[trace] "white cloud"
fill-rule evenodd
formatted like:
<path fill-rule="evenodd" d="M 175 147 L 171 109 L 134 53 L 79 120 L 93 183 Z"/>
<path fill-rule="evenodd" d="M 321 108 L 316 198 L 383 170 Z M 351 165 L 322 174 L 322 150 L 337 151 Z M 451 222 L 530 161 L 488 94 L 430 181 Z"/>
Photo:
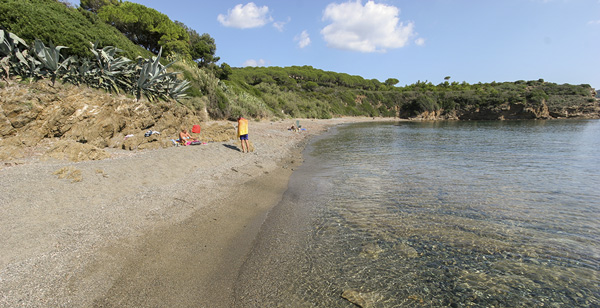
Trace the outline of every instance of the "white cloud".
<path fill-rule="evenodd" d="M 412 22 L 404 23 L 400 21 L 398 17 L 400 10 L 396 7 L 383 4 L 377 4 L 372 1 L 368 1 L 363 7 L 361 0 L 356 0 L 338 4 L 333 2 L 327 6 L 323 14 L 323 20 L 329 20 L 332 22 L 320 31 L 329 46 L 334 48 L 364 52 L 386 52 L 387 49 L 394 48 L 400 48 L 406 45 L 411 38 L 416 34 L 413 31 L 414 25 Z"/>
<path fill-rule="evenodd" d="M 424 46 L 425 44 L 425 39 L 423 38 L 418 38 L 415 40 L 415 44 L 418 46 Z"/>
<path fill-rule="evenodd" d="M 264 66 L 266 65 L 266 61 L 262 59 L 256 60 L 252 59 L 248 59 L 243 63 L 243 67 L 251 66 L 253 67 Z"/>
<path fill-rule="evenodd" d="M 304 48 L 311 44 L 311 41 L 308 33 L 305 29 L 301 34 L 297 35 L 294 39 L 294 41 L 298 41 L 298 45 L 300 48 Z"/>
<path fill-rule="evenodd" d="M 283 32 L 285 24 L 287 23 L 284 22 L 275 22 L 273 23 L 273 27 L 275 27 L 279 32 Z"/>
<path fill-rule="evenodd" d="M 245 5 L 239 4 L 232 9 L 229 9 L 227 15 L 219 14 L 217 19 L 223 26 L 243 29 L 260 27 L 272 21 L 272 19 L 269 15 L 269 8 L 266 6 L 258 7 L 252 2 Z"/>
<path fill-rule="evenodd" d="M 291 18 L 289 17 L 288 16 L 287 21 L 278 21 L 273 23 L 273 25 L 279 32 L 283 32 L 284 30 L 285 25 L 291 21 Z"/>
<path fill-rule="evenodd" d="M 600 20 L 593 20 L 591 21 L 590 21 L 586 24 L 591 25 L 600 25 Z"/>

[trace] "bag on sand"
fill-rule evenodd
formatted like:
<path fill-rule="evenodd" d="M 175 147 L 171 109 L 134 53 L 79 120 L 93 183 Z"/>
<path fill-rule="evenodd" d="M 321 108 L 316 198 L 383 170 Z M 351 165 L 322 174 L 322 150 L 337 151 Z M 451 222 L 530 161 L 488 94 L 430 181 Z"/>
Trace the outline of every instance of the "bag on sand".
<path fill-rule="evenodd" d="M 199 134 L 201 130 L 200 125 L 193 125 L 192 129 L 192 133 L 194 133 Z"/>

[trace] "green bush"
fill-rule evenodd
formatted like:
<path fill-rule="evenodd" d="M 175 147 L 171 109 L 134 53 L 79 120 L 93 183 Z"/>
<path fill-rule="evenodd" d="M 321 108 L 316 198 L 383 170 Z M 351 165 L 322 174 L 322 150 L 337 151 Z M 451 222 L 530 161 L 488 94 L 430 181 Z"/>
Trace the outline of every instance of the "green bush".
<path fill-rule="evenodd" d="M 36 38 L 47 44 L 51 42 L 56 45 L 60 45 L 70 47 L 65 52 L 66 56 L 75 55 L 82 57 L 91 57 L 90 48 L 90 43 L 98 41 L 101 46 L 115 46 L 122 50 L 124 55 L 131 59 L 139 56 L 148 57 L 152 54 L 141 47 L 134 44 L 116 29 L 100 20 L 93 13 L 80 9 L 70 8 L 55 0 L 1 0 L 0 5 L 0 24 L 8 31 L 15 34 L 31 44 Z"/>
<path fill-rule="evenodd" d="M 142 95 L 151 100 L 172 98 L 177 99 L 184 96 L 189 85 L 188 81 L 176 79 L 176 72 L 168 72 L 167 69 L 171 64 L 164 66 L 160 63 L 161 52 L 151 59 L 138 58 L 136 62 L 123 57 L 117 56 L 119 49 L 109 46 L 100 49 L 94 44 L 90 50 L 95 57 L 94 59 L 71 57 L 66 58 L 60 53 L 66 46 L 54 46 L 51 42 L 48 47 L 41 41 L 36 39 L 31 47 L 26 46 L 23 40 L 14 34 L 0 29 L 0 63 L 7 79 L 11 76 L 18 76 L 22 79 L 37 79 L 50 78 L 53 86 L 58 79 L 78 85 L 83 84 L 109 91 L 133 94 L 139 99 Z"/>

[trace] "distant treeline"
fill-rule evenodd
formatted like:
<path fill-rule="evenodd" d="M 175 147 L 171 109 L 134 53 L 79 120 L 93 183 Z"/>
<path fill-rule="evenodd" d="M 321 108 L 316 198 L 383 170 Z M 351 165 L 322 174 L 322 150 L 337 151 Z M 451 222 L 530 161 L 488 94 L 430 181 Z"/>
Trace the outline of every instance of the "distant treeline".
<path fill-rule="evenodd" d="M 180 102 L 195 110 L 205 110 L 213 119 L 232 119 L 242 114 L 254 118 L 282 118 L 289 117 L 328 118 L 338 116 L 354 116 L 413 117 L 428 111 L 440 116 L 467 109 L 490 108 L 511 104 L 537 107 L 544 104 L 550 108 L 557 108 L 579 106 L 595 102 L 593 89 L 588 85 L 560 85 L 542 80 L 469 84 L 465 82 L 450 81 L 450 75 L 442 83 L 434 84 L 428 81 L 420 81 L 404 86 L 397 86 L 398 80 L 394 78 L 381 81 L 348 74 L 325 71 L 308 66 L 231 68 L 216 56 L 216 43 L 208 33 L 201 34 L 155 10 L 136 3 L 114 0 L 81 0 L 79 7 L 56 0 L 0 0 L 0 27 L 15 34 L 32 47 L 36 39 L 47 46 L 67 46 L 59 51 L 61 59 L 76 56 L 81 59 L 95 59 L 94 50 L 98 51 L 107 46 L 120 48 L 119 55 L 136 61 L 139 56 L 146 60 L 163 48 L 163 64 L 175 61 L 168 69 L 183 72 L 181 76 L 190 82 L 187 94 Z"/>
<path fill-rule="evenodd" d="M 380 116 L 389 117 L 393 116 L 412 117 L 427 111 L 449 112 L 472 107 L 491 107 L 506 104 L 521 104 L 535 106 L 545 103 L 549 106 L 571 106 L 594 102 L 595 91 L 588 84 L 580 85 L 558 84 L 546 82 L 542 79 L 529 81 L 499 82 L 470 84 L 465 82 L 449 82 L 450 77 L 446 77 L 444 82 L 436 85 L 427 81 L 421 81 L 405 86 L 395 86 L 398 81 L 391 78 L 382 83 L 375 79 L 368 80 L 358 76 L 320 70 L 308 66 L 278 67 L 262 67 L 234 69 L 228 80 L 224 82 L 227 86 L 241 89 L 258 98 L 275 113 L 282 113 L 295 117 L 305 117 L 326 118 L 343 115 L 370 116 Z"/>

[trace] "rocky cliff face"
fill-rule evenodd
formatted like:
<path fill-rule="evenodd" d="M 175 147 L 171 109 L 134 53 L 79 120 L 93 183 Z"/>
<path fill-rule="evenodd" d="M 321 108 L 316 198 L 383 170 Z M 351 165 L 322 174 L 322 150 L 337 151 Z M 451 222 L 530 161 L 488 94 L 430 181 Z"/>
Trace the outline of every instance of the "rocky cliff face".
<path fill-rule="evenodd" d="M 539 106 L 534 107 L 521 104 L 510 103 L 504 104 L 498 107 L 490 108 L 479 108 L 467 109 L 458 115 L 458 119 L 463 120 L 500 120 L 523 119 L 547 119 L 550 117 L 548 107 L 543 101 Z"/>
<path fill-rule="evenodd" d="M 591 118 L 595 119 L 600 118 L 600 102 L 597 100 L 583 105 L 566 107 L 562 106 L 556 106 L 549 107 L 544 100 L 539 106 L 532 106 L 521 103 L 506 103 L 499 106 L 487 107 L 472 107 L 448 112 L 441 110 L 430 112 L 424 112 L 415 118 L 425 120 L 505 120 L 528 119 L 576 118 Z"/>
<path fill-rule="evenodd" d="M 590 102 L 586 104 L 578 106 L 560 107 L 550 108 L 549 113 L 551 117 L 556 118 L 593 118 L 595 119 L 600 117 L 600 99 L 596 99 L 596 102 Z"/>
<path fill-rule="evenodd" d="M 176 139 L 181 127 L 189 129 L 195 124 L 205 124 L 208 119 L 206 113 L 198 113 L 176 102 L 149 102 L 145 100 L 137 101 L 133 98 L 112 94 L 97 90 L 67 85 L 57 85 L 53 88 L 46 82 L 39 82 L 32 84 L 21 84 L 13 82 L 0 89 L 0 160 L 20 158 L 34 154 L 47 157 L 66 158 L 74 161 L 105 158 L 109 156 L 105 148 L 117 148 L 130 150 L 141 149 L 151 149 L 172 146 L 171 139 Z M 201 140 L 208 141 L 228 140 L 234 137 L 235 133 L 233 126 L 217 127 L 203 127 Z M 148 137 L 143 136 L 146 131 L 161 132 Z"/>

